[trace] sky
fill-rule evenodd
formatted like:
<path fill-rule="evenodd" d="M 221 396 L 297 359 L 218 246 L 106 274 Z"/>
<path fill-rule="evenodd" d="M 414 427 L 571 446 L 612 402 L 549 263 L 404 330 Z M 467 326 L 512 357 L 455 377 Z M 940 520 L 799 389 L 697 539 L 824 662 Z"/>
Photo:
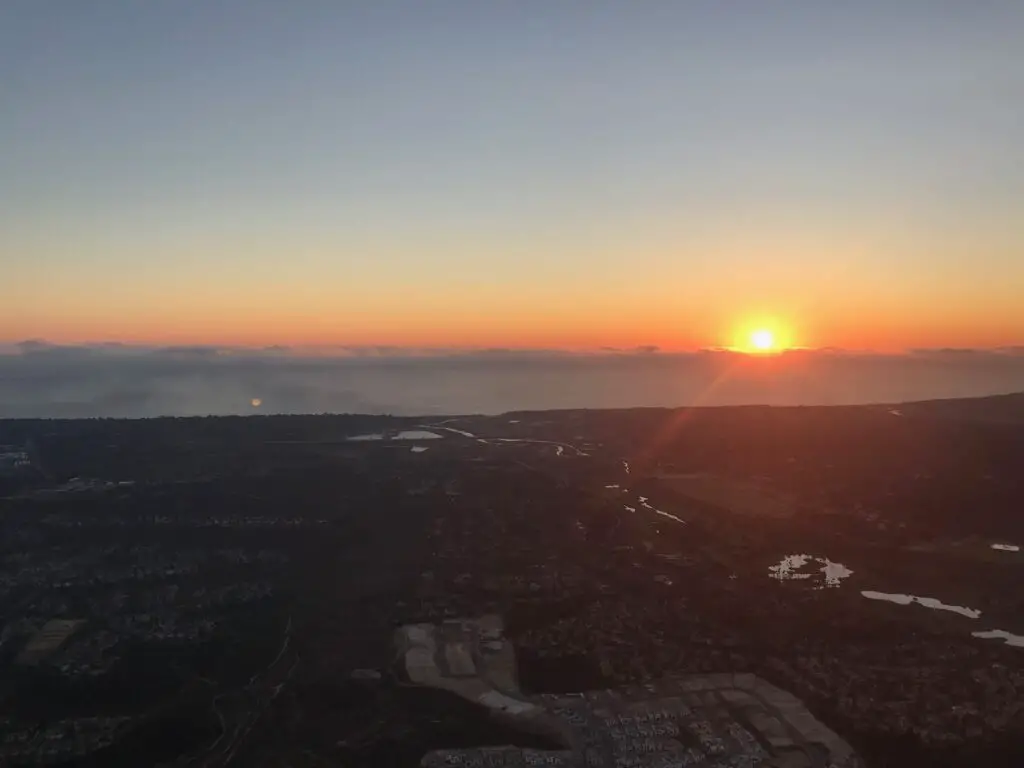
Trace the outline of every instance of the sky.
<path fill-rule="evenodd" d="M 563 0 L 554 2 L 263 0 L 3 0 L 0 11 L 0 342 L 250 345 L 565 348 L 657 346 L 669 351 L 731 345 L 750 329 L 767 325 L 787 345 L 877 350 L 1012 346 L 1024 341 L 1024 56 L 1024 4 L 1018 1 L 862 0 L 857 3 Z"/>

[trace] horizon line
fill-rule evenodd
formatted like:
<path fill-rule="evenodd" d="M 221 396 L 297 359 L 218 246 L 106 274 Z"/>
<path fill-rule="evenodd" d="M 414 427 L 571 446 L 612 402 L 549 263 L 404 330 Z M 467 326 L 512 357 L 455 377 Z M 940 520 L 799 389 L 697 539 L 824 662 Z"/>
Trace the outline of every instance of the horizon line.
<path fill-rule="evenodd" d="M 657 356 L 669 357 L 702 354 L 732 354 L 753 358 L 776 358 L 794 354 L 813 354 L 858 355 L 887 357 L 920 356 L 930 354 L 956 355 L 989 354 L 1004 356 L 1024 355 L 1024 344 L 969 347 L 944 346 L 885 349 L 856 347 L 792 345 L 767 352 L 755 352 L 735 346 L 711 345 L 688 347 L 668 347 L 652 344 L 628 346 L 548 346 L 439 345 L 349 344 L 276 344 L 264 345 L 195 343 L 169 344 L 111 341 L 51 342 L 41 338 L 0 340 L 0 356 L 27 356 L 57 353 L 134 353 L 177 354 L 213 357 L 255 356 L 349 358 L 438 358 L 528 356 L 544 357 Z"/>

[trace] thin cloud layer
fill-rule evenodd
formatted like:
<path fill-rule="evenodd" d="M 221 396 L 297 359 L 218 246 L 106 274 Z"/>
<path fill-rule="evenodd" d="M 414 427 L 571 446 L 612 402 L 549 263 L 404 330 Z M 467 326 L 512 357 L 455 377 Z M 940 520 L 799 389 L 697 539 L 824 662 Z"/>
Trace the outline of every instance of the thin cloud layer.
<path fill-rule="evenodd" d="M 1024 355 L 1019 348 L 996 350 L 914 350 L 902 355 L 883 355 L 827 350 L 795 350 L 774 358 L 757 358 L 720 349 L 678 354 L 659 352 L 654 347 L 599 351 L 486 349 L 479 350 L 342 347 L 327 350 L 221 347 L 141 347 L 113 344 L 59 345 L 33 340 L 10 345 L 0 357 L 0 417 L 144 417 L 166 415 L 350 412 L 406 414 L 499 413 L 503 411 L 558 408 L 762 404 L 786 405 L 847 404 L 974 396 L 1024 390 Z"/>

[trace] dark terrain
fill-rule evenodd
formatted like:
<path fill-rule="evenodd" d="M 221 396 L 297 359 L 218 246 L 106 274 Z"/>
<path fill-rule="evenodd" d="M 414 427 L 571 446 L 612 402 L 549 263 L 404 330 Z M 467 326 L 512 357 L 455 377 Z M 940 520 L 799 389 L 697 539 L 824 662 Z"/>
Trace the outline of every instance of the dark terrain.
<path fill-rule="evenodd" d="M 429 419 L 337 415 L 128 420 L 0 420 L 0 538 L 0 765 L 131 766 L 360 766 L 415 765 L 429 748 L 532 742 L 528 735 L 507 731 L 455 697 L 408 687 L 395 675 L 391 633 L 401 623 L 501 612 L 519 655 L 522 687 L 528 691 L 573 691 L 691 672 L 753 672 L 800 697 L 874 766 L 1024 766 L 1024 647 L 971 634 L 995 630 L 1024 636 L 1024 518 L 1024 394 L 1002 397 L 880 406 L 535 412 Z M 25 646 L 52 619 L 84 620 L 62 643 L 30 659 Z M 865 598 L 864 591 L 934 598 L 960 612 Z M 346 440 L 402 430 L 428 430 L 437 438 Z M 790 555 L 808 555 L 790 571 L 778 564 Z"/>

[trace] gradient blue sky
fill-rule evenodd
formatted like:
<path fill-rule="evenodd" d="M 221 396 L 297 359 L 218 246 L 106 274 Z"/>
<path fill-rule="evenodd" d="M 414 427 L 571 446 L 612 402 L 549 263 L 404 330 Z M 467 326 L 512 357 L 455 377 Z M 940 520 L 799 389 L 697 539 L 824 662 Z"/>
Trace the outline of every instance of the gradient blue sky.
<path fill-rule="evenodd" d="M 990 346 L 1024 339 L 1024 2 L 819 2 L 552 2 L 271 0 L 3 0 L 0 11 L 0 341 L 27 338 L 234 343 L 359 343 L 526 346 L 659 344 L 673 348 L 728 343 L 741 328 L 768 323 L 793 343 L 861 347 Z"/>

